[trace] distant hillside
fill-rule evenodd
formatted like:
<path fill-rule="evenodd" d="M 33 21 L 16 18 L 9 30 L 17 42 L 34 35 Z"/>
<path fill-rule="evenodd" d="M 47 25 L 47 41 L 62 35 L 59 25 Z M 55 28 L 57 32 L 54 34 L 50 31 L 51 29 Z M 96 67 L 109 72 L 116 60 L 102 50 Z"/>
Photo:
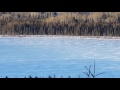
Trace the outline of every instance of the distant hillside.
<path fill-rule="evenodd" d="M 4 35 L 8 34 L 6 35 L 71 35 L 90 36 L 120 36 L 120 12 L 0 12 L 0 34 Z"/>

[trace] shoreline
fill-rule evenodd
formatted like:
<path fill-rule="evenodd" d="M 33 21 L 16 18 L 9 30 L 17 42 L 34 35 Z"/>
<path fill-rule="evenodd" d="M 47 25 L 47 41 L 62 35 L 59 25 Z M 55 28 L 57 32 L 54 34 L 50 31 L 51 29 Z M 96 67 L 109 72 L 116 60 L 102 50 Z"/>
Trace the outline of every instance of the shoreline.
<path fill-rule="evenodd" d="M 119 39 L 120 41 L 120 37 L 110 36 L 78 36 L 64 35 L 0 35 L 0 39 L 2 37 L 75 37 L 79 38 L 92 39 Z"/>

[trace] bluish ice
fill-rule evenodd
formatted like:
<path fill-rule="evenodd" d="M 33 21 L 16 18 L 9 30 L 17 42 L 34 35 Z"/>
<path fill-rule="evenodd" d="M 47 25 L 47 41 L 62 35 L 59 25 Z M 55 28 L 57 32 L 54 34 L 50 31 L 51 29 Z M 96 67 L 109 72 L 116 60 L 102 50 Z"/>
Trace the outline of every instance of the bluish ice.
<path fill-rule="evenodd" d="M 92 65 L 91 71 L 92 70 L 93 71 L 94 60 L 95 61 L 96 67 L 96 74 L 98 73 L 105 72 L 105 73 L 98 76 L 98 78 L 104 78 L 108 77 L 109 78 L 113 78 L 120 77 L 120 40 L 100 39 L 90 39 L 75 37 L 51 37 L 48 36 L 44 37 L 0 37 L 0 77 L 4 77 L 6 76 L 14 78 L 15 77 L 27 77 L 30 75 L 34 77 L 36 76 L 40 77 L 48 77 L 49 75 L 59 77 L 69 77 L 69 75 L 74 78 L 82 77 L 81 78 L 86 77 L 86 76 L 83 72 L 87 71 L 84 66 L 90 67 L 88 66 Z"/>

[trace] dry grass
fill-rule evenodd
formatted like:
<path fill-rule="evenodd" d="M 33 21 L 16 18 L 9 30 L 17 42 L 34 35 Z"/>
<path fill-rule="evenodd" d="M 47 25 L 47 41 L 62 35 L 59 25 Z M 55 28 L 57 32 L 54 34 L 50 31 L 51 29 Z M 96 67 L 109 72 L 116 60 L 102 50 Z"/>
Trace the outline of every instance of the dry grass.
<path fill-rule="evenodd" d="M 47 18 L 42 20 L 42 22 L 48 22 L 46 23 L 56 22 L 54 23 L 58 22 L 63 23 L 67 23 L 72 22 L 73 18 L 73 16 L 76 20 L 80 20 L 80 19 L 84 20 L 88 19 L 90 20 L 94 20 L 96 22 L 100 20 L 100 19 L 105 22 L 116 21 L 120 15 L 120 12 L 90 12 L 90 14 L 86 14 L 82 15 L 78 13 L 80 12 L 57 12 L 58 14 L 58 16 L 56 17 L 53 16 L 53 12 L 44 12 L 46 13 L 38 12 L 13 12 L 9 13 L 3 14 L 0 16 L 0 20 L 4 18 L 15 17 L 18 15 L 24 16 L 28 17 L 30 14 L 33 18 L 34 15 L 34 17 L 38 17 L 40 14 L 40 16 L 42 15 L 46 16 L 48 14 L 51 16 Z M 104 14 L 107 18 L 105 19 L 101 19 L 101 16 L 102 18 Z"/>
<path fill-rule="evenodd" d="M 88 78 L 95 78 L 100 75 L 106 73 L 104 72 L 103 72 L 96 74 L 96 72 L 95 61 L 94 64 L 93 68 L 94 68 L 92 73 L 91 69 L 91 65 L 90 64 L 89 68 L 85 66 L 85 69 L 88 71 L 84 72 L 83 72 L 87 77 Z"/>

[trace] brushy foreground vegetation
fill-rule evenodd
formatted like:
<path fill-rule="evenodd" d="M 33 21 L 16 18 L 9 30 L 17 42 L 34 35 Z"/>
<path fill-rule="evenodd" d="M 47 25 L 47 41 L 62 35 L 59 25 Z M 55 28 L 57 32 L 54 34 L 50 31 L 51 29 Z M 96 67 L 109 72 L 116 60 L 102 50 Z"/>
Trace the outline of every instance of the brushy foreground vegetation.
<path fill-rule="evenodd" d="M 67 35 L 84 36 L 120 36 L 120 12 L 1 12 L 0 15 L 0 34 L 3 35 Z"/>
<path fill-rule="evenodd" d="M 93 69 L 94 68 L 92 73 L 91 66 L 91 65 L 88 67 L 85 66 L 85 69 L 88 71 L 84 72 L 83 72 L 86 76 L 86 78 L 98 78 L 96 77 L 102 74 L 104 74 L 104 72 L 96 74 L 95 71 L 96 71 L 95 62 L 94 63 Z M 39 77 L 37 76 L 33 77 L 30 75 L 27 77 L 24 78 L 65 78 L 63 76 L 59 77 L 57 77 L 54 75 L 55 76 L 50 76 L 50 75 L 47 77 Z M 68 78 L 73 78 L 70 76 L 68 76 Z M 80 76 L 76 78 L 82 78 Z M 5 78 L 10 78 L 6 76 Z M 16 76 L 16 78 L 17 78 L 17 77 Z"/>

